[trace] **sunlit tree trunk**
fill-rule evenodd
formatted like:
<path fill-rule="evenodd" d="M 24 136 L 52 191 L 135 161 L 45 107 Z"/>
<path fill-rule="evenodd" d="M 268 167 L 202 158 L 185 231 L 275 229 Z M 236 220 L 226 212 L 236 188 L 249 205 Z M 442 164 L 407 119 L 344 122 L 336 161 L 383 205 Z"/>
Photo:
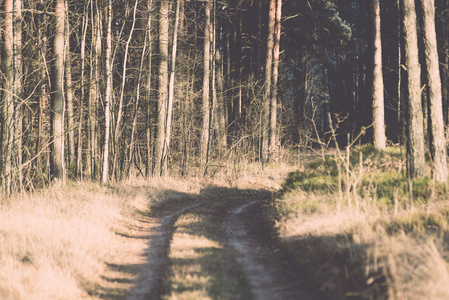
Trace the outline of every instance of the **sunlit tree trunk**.
<path fill-rule="evenodd" d="M 136 91 L 136 99 L 134 107 L 133 112 L 131 135 L 128 158 L 129 164 L 127 171 L 127 176 L 128 176 L 134 161 L 135 153 L 134 154 L 135 148 L 135 144 L 137 129 L 137 124 L 139 113 L 139 106 L 141 102 L 141 85 L 143 76 L 144 68 L 145 57 L 147 53 L 147 49 L 149 45 L 148 39 L 150 35 L 145 33 L 144 36 L 144 42 L 140 59 L 137 82 Z M 151 20 L 150 16 L 147 20 L 147 24 L 145 28 L 146 32 L 151 30 Z M 147 128 L 150 127 L 148 123 Z"/>
<path fill-rule="evenodd" d="M 113 165 L 113 172 L 119 173 L 116 168 L 117 162 L 119 158 L 118 156 L 120 151 L 120 143 L 122 128 L 121 119 L 122 121 L 123 115 L 124 100 L 125 88 L 127 71 L 127 67 L 129 53 L 129 49 L 135 28 L 137 7 L 138 1 L 136 0 L 134 5 L 133 14 L 132 24 L 127 41 L 126 40 L 124 55 L 122 74 L 122 80 L 120 92 L 118 112 L 117 113 L 117 119 L 115 127 L 113 145 L 114 143 L 114 147 L 113 154 L 114 152 Z"/>
<path fill-rule="evenodd" d="M 152 138 L 153 129 L 151 125 L 151 101 L 152 67 L 152 37 L 151 33 L 152 27 L 153 1 L 149 0 L 147 4 L 148 10 L 147 40 L 148 46 L 148 71 L 146 83 L 146 125 L 146 144 L 147 148 L 146 155 L 146 176 L 148 177 L 152 174 L 152 170 L 154 167 L 154 157 L 152 157 L 152 149 L 154 149 Z"/>
<path fill-rule="evenodd" d="M 209 53 L 209 64 L 212 64 L 211 68 L 212 72 L 211 77 L 211 87 L 212 101 L 210 101 L 209 118 L 208 140 L 207 141 L 206 158 L 204 172 L 204 176 L 208 176 L 211 155 L 212 141 L 213 136 L 212 136 L 214 120 L 215 108 L 217 102 L 216 83 L 216 69 L 215 50 L 215 46 L 216 14 L 216 9 L 215 0 L 212 0 L 213 3 L 211 4 L 213 7 L 212 12 L 212 20 L 209 25 L 210 26 L 209 35 L 209 40 L 212 44 L 212 48 Z M 241 86 L 240 89 L 240 99 L 239 101 L 241 109 Z M 241 72 L 238 80 L 241 81 Z"/>
<path fill-rule="evenodd" d="M 384 106 L 384 88 L 382 68 L 382 56 L 381 33 L 381 26 L 380 7 L 379 0 L 371 0 L 371 49 L 373 57 L 372 63 L 373 62 L 371 95 L 372 97 L 374 133 L 373 132 L 374 147 L 379 150 L 385 149 L 386 145 L 385 125 Z"/>
<path fill-rule="evenodd" d="M 16 189 L 23 189 L 23 174 L 22 170 L 23 156 L 23 148 L 22 150 L 23 137 L 22 126 L 23 128 L 24 103 L 22 88 L 23 73 L 22 52 L 22 1 L 18 0 L 14 0 L 14 20 L 13 24 L 14 34 L 14 46 L 13 50 L 14 58 L 14 72 L 15 76 L 14 89 L 15 105 L 16 109 L 15 122 L 15 140 L 14 147 L 17 153 L 15 158 L 16 172 Z"/>
<path fill-rule="evenodd" d="M 48 68 L 42 67 L 39 73 L 41 80 L 39 88 L 39 102 L 37 126 L 37 131 L 36 152 L 38 156 L 36 160 L 36 168 L 39 175 L 47 174 L 47 176 L 42 176 L 45 180 L 49 180 L 49 174 L 43 170 L 49 170 L 49 164 L 50 158 L 48 154 L 48 139 L 49 131 L 44 129 L 44 123 L 47 122 L 50 109 L 49 108 L 50 103 L 48 89 L 49 91 L 49 79 Z M 47 39 L 48 16 L 44 14 L 39 17 L 38 27 L 38 39 L 42 45 L 39 52 L 39 63 L 45 66 L 47 65 L 47 48 L 48 37 Z M 38 6 L 41 10 L 44 5 L 44 0 L 41 0 Z"/>
<path fill-rule="evenodd" d="M 88 108 L 89 137 L 88 152 L 91 180 L 97 178 L 97 157 L 98 153 L 97 132 L 97 107 L 98 99 L 100 95 L 99 91 L 100 69 L 101 54 L 102 50 L 101 39 L 102 26 L 101 25 L 102 19 L 100 11 L 100 4 L 97 0 L 92 2 L 91 6 L 92 38 L 91 62 L 90 75 L 90 86 Z"/>
<path fill-rule="evenodd" d="M 155 161 L 154 166 L 154 175 L 159 176 L 161 175 L 162 171 L 163 149 L 165 141 L 165 132 L 166 118 L 168 94 L 168 47 L 169 25 L 168 21 L 169 7 L 169 2 L 166 0 L 162 0 L 159 4 L 159 51 L 160 59 L 159 63 L 158 86 L 158 118 L 154 157 Z"/>
<path fill-rule="evenodd" d="M 164 148 L 163 155 L 163 162 L 162 171 L 163 175 L 167 175 L 168 169 L 168 156 L 170 148 L 170 144 L 172 121 L 173 102 L 174 94 L 175 72 L 175 68 L 177 48 L 177 41 L 179 20 L 180 6 L 180 0 L 176 0 L 176 4 L 175 21 L 173 37 L 171 63 L 169 85 L 168 102 L 166 122 L 166 128 Z"/>
<path fill-rule="evenodd" d="M 422 106 L 421 102 L 420 65 L 418 55 L 418 47 L 416 21 L 415 0 L 401 0 L 403 16 L 403 28 L 405 60 L 405 67 L 407 71 L 407 91 L 408 101 L 407 105 L 408 117 L 407 146 L 408 172 L 411 177 L 422 177 L 425 173 L 425 160 L 424 143 L 423 120 Z"/>
<path fill-rule="evenodd" d="M 16 81 L 17 75 L 16 56 L 17 54 L 15 34 L 16 24 L 15 0 L 4 0 L 4 7 L 5 11 L 4 28 L 3 53 L 4 55 L 2 60 L 3 66 L 2 70 L 4 73 L 4 87 L 1 106 L 3 108 L 2 129 L 2 139 L 3 143 L 2 148 L 2 181 L 5 193 L 10 194 L 14 188 L 14 174 L 17 170 L 16 162 L 17 150 L 15 146 L 16 142 L 16 126 L 18 116 L 17 101 L 17 90 Z"/>
<path fill-rule="evenodd" d="M 209 131 L 210 121 L 210 42 L 211 20 L 211 0 L 207 0 L 205 3 L 205 21 L 204 26 L 203 69 L 202 103 L 202 125 L 200 147 L 200 171 L 204 172 L 206 164 L 207 158 L 207 147 L 209 139 L 210 129 Z"/>
<path fill-rule="evenodd" d="M 68 131 L 67 129 L 68 137 L 68 160 L 70 164 L 75 164 L 75 131 L 74 112 L 73 97 L 72 74 L 72 58 L 70 48 L 70 26 L 68 17 L 66 14 L 65 31 L 65 83 L 66 83 L 65 87 L 67 103 L 67 117 Z M 68 11 L 67 8 L 67 2 L 66 5 L 66 11 Z"/>
<path fill-rule="evenodd" d="M 272 75 L 271 102 L 270 100 L 270 118 L 269 141 L 269 151 L 271 157 L 276 150 L 277 128 L 277 105 L 278 83 L 278 76 L 280 49 L 281 27 L 282 0 L 277 0 L 276 7 L 276 12 L 274 34 L 273 64 Z"/>
<path fill-rule="evenodd" d="M 81 91 L 79 112 L 78 135 L 77 163 L 77 174 L 82 180 L 83 170 L 83 166 L 84 166 L 82 157 L 83 153 L 82 151 L 83 147 L 83 137 L 82 133 L 83 129 L 83 117 L 85 93 L 85 61 L 86 57 L 85 56 L 86 42 L 87 30 L 89 22 L 88 5 L 85 3 L 84 10 L 82 26 L 82 34 L 80 54 L 81 72 L 80 78 L 81 80 Z"/>
<path fill-rule="evenodd" d="M 263 116 L 261 122 L 262 136 L 261 151 L 260 156 L 262 163 L 270 159 L 269 139 L 270 117 L 270 100 L 272 84 L 273 49 L 274 45 L 274 35 L 276 15 L 276 0 L 269 0 L 269 12 L 268 17 L 267 38 L 266 50 L 265 65 L 265 74 L 263 106 Z"/>
<path fill-rule="evenodd" d="M 53 42 L 53 51 L 54 57 L 52 77 L 52 85 L 51 104 L 52 108 L 51 117 L 51 136 L 52 140 L 51 147 L 51 170 L 52 180 L 64 182 L 65 178 L 64 157 L 64 98 L 63 94 L 64 76 L 64 60 L 65 16 L 65 0 L 55 0 L 55 34 Z"/>
<path fill-rule="evenodd" d="M 448 173 L 446 143 L 444 130 L 444 126 L 442 102 L 442 91 L 437 46 L 437 42 L 435 28 L 435 10 L 434 1 L 424 0 L 419 1 L 421 6 L 423 22 L 423 38 L 426 63 L 429 103 L 431 126 L 430 130 L 432 146 L 431 150 L 434 162 L 433 173 L 437 181 L 443 182 L 447 181 Z"/>
<path fill-rule="evenodd" d="M 110 110 L 112 94 L 112 65 L 111 67 L 112 57 L 111 53 L 112 45 L 112 0 L 108 0 L 108 6 L 107 27 L 105 63 L 106 79 L 105 104 L 105 125 L 104 142 L 103 165 L 102 182 L 105 183 L 109 180 L 109 147 L 110 125 Z"/>

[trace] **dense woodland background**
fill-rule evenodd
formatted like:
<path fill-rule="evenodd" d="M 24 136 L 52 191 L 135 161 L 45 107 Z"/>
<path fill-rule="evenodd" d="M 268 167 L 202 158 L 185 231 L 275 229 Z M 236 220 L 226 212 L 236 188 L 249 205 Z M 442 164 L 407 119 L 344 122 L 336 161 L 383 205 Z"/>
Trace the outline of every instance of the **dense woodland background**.
<path fill-rule="evenodd" d="M 246 0 L 166 1 L 144 0 L 3 0 L 1 8 L 1 102 L 0 169 L 2 190 L 7 193 L 39 187 L 68 178 L 100 180 L 104 182 L 126 178 L 131 174 L 141 176 L 213 174 L 225 163 L 242 160 L 263 163 L 284 159 L 292 153 L 330 146 L 344 147 L 355 142 L 371 142 L 380 150 L 390 143 L 407 145 L 409 176 L 425 176 L 425 158 L 435 163 L 433 174 L 438 181 L 447 181 L 445 129 L 449 123 L 449 0 L 365 0 Z"/>

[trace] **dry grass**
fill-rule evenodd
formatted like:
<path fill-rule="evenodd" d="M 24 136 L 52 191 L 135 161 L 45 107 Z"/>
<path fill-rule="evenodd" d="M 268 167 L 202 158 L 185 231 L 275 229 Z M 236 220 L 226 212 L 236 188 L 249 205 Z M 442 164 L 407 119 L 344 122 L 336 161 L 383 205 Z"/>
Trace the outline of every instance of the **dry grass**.
<path fill-rule="evenodd" d="M 391 180 L 391 172 L 400 175 L 401 171 L 384 165 L 390 161 L 386 154 L 382 161 L 383 167 L 379 168 L 370 160 L 370 171 L 365 164 L 363 177 L 374 178 L 371 193 L 366 193 L 366 187 L 358 186 L 359 190 L 353 193 L 352 187 L 350 196 L 357 201 L 358 205 L 349 206 L 346 197 L 340 207 L 338 190 L 328 190 L 317 188 L 320 176 L 314 169 L 307 173 L 296 173 L 289 184 L 295 188 L 283 192 L 282 197 L 275 202 L 278 219 L 277 225 L 283 245 L 296 261 L 309 274 L 309 283 L 327 299 L 449 299 L 449 250 L 447 238 L 449 231 L 449 209 L 446 203 L 445 187 L 432 186 L 431 180 L 418 182 L 413 189 L 413 195 L 394 184 L 402 184 L 401 180 Z M 306 183 L 307 191 L 302 190 L 301 181 Z M 382 195 L 394 195 L 390 198 L 384 196 L 378 197 L 380 187 Z M 364 179 L 360 178 L 353 179 L 361 183 Z M 357 175 L 358 169 L 354 168 L 352 172 Z M 328 171 L 324 175 L 332 179 Z"/>
<path fill-rule="evenodd" d="M 148 181 L 131 181 L 106 187 L 93 183 L 70 183 L 65 187 L 54 187 L 30 194 L 16 195 L 8 199 L 3 199 L 0 205 L 0 299 L 96 299 L 102 297 L 113 298 L 125 295 L 134 277 L 132 273 L 121 272 L 120 266 L 138 264 L 142 261 L 142 254 L 146 246 L 145 239 L 128 238 L 143 236 L 148 229 L 146 223 L 141 222 L 152 203 L 165 200 L 178 201 L 188 193 L 199 194 L 200 185 L 198 181 L 192 180 L 159 179 Z"/>

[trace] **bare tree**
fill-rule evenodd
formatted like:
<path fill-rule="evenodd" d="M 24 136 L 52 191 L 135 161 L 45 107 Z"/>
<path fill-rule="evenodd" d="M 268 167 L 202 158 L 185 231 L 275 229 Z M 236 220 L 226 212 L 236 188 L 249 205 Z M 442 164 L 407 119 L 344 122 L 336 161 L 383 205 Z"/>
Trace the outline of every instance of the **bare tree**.
<path fill-rule="evenodd" d="M 159 51 L 160 59 L 159 61 L 158 88 L 159 95 L 158 100 L 158 117 L 156 138 L 154 156 L 154 175 L 159 176 L 162 174 L 163 151 L 165 140 L 165 132 L 168 91 L 168 56 L 169 20 L 168 13 L 169 15 L 169 4 L 168 0 L 162 0 L 159 4 Z"/>
<path fill-rule="evenodd" d="M 108 12 L 108 17 L 106 43 L 106 54 L 105 58 L 106 80 L 105 107 L 105 125 L 104 144 L 103 167 L 102 182 L 105 183 L 108 181 L 109 175 L 109 147 L 110 125 L 110 109 L 112 93 L 112 68 L 111 64 L 112 60 L 111 52 L 112 48 L 112 0 L 109 0 L 107 12 Z"/>
<path fill-rule="evenodd" d="M 2 181 L 5 193 L 9 194 L 17 188 L 17 184 L 21 182 L 20 170 L 21 158 L 21 111 L 22 67 L 21 49 L 22 45 L 21 14 L 21 1 L 15 0 L 6 0 L 4 3 L 5 13 L 5 22 L 3 48 L 4 58 L 3 56 L 4 89 L 2 103 L 3 110 L 2 123 L 2 143 L 1 147 L 2 151 Z"/>
<path fill-rule="evenodd" d="M 55 34 L 53 42 L 53 51 L 54 57 L 52 77 L 52 85 L 51 104 L 52 108 L 51 121 L 51 135 L 52 139 L 51 148 L 51 169 L 52 179 L 63 182 L 64 184 L 65 178 L 64 151 L 64 98 L 63 94 L 64 78 L 64 51 L 65 29 L 65 0 L 56 0 L 54 5 L 55 13 Z"/>
<path fill-rule="evenodd" d="M 202 125 L 200 147 L 200 169 L 202 173 L 205 169 L 207 161 L 207 148 L 209 140 L 210 132 L 210 64 L 210 47 L 211 17 L 211 0 L 205 0 L 205 15 L 204 32 L 203 75 L 202 98 Z"/>
<path fill-rule="evenodd" d="M 261 154 L 260 156 L 262 163 L 266 160 L 270 159 L 269 139 L 270 109 L 270 100 L 272 84 L 273 60 L 274 35 L 276 16 L 276 0 L 269 0 L 269 12 L 268 17 L 267 38 L 266 50 L 265 65 L 265 84 L 263 103 L 263 118 L 261 126 L 262 132 Z"/>
<path fill-rule="evenodd" d="M 276 149 L 277 129 L 277 101 L 278 87 L 279 67 L 280 49 L 281 27 L 282 0 L 277 0 L 276 7 L 276 12 L 274 34 L 273 58 L 272 77 L 271 97 L 270 106 L 270 118 L 269 141 L 269 152 L 271 156 Z"/>
<path fill-rule="evenodd" d="M 82 28 L 81 31 L 82 35 L 80 49 L 81 72 L 80 77 L 81 83 L 79 115 L 78 132 L 78 138 L 77 161 L 77 175 L 82 178 L 83 170 L 82 156 L 83 142 L 82 132 L 83 126 L 83 102 L 85 98 L 85 57 L 87 30 L 89 22 L 89 18 L 88 9 L 89 4 L 85 4 L 83 8 Z"/>
<path fill-rule="evenodd" d="M 96 0 L 91 2 L 91 12 L 92 16 L 91 19 L 92 35 L 91 39 L 93 44 L 90 58 L 91 62 L 90 75 L 90 85 L 88 105 L 89 140 L 88 143 L 88 161 L 90 168 L 90 177 L 93 179 L 97 177 L 97 155 L 99 155 L 98 151 L 97 134 L 97 111 L 98 99 L 100 95 L 100 74 L 102 47 L 101 39 L 102 37 L 102 17 L 100 11 L 100 5 L 99 0 Z"/>
<path fill-rule="evenodd" d="M 148 71 L 147 78 L 145 86 L 146 92 L 146 123 L 148 124 L 146 127 L 146 149 L 147 147 L 146 156 L 146 173 L 147 178 L 152 173 L 154 166 L 154 159 L 152 159 L 152 149 L 156 149 L 155 148 L 152 142 L 152 135 L 153 133 L 152 126 L 150 126 L 151 118 L 151 101 L 152 69 L 152 33 L 153 0 L 148 0 L 147 4 L 148 12 L 147 28 L 146 39 L 148 42 Z"/>
<path fill-rule="evenodd" d="M 167 175 L 168 161 L 168 155 L 170 148 L 170 143 L 172 122 L 173 102 L 174 94 L 175 72 L 175 68 L 177 48 L 177 41 L 179 21 L 180 7 L 180 0 L 176 0 L 176 4 L 175 21 L 173 37 L 172 50 L 171 64 L 170 73 L 169 86 L 168 101 L 167 108 L 166 127 L 165 140 L 162 157 L 163 161 L 162 171 L 163 175 Z"/>
<path fill-rule="evenodd" d="M 442 91 L 438 57 L 437 42 L 435 28 L 435 10 L 434 1 L 422 0 L 419 1 L 422 11 L 423 25 L 422 29 L 426 63 L 426 72 L 428 87 L 428 91 L 431 126 L 430 127 L 431 141 L 432 145 L 431 150 L 434 162 L 433 172 L 436 180 L 442 182 L 446 182 L 448 177 L 447 158 L 446 143 L 444 131 L 444 126 L 442 102 Z"/>
<path fill-rule="evenodd" d="M 70 47 L 70 25 L 68 17 L 68 14 L 66 14 L 65 31 L 65 84 L 65 88 L 67 103 L 67 115 L 68 131 L 67 129 L 68 137 L 68 160 L 71 165 L 75 162 L 75 133 L 74 110 L 73 99 L 72 72 L 72 57 Z M 68 11 L 68 3 L 66 3 L 66 11 Z"/>
<path fill-rule="evenodd" d="M 401 0 L 403 20 L 403 30 L 405 54 L 405 67 L 407 72 L 408 110 L 407 148 L 408 160 L 408 169 L 410 177 L 422 177 L 425 173 L 425 161 L 424 142 L 423 117 L 421 101 L 420 68 L 418 53 L 418 43 L 417 36 L 415 2 L 414 0 Z"/>
<path fill-rule="evenodd" d="M 373 132 L 374 142 L 374 147 L 379 150 L 385 149 L 386 145 L 384 106 L 384 88 L 382 68 L 382 56 L 381 33 L 381 21 L 379 0 L 371 0 L 371 44 L 371 48 L 373 57 L 372 72 L 372 78 L 371 97 L 372 97 L 374 133 Z"/>

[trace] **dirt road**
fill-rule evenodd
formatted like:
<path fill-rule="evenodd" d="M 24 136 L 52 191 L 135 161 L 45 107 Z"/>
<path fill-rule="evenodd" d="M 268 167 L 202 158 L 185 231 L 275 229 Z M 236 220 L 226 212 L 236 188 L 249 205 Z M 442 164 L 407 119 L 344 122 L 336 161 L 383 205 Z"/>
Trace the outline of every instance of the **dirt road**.
<path fill-rule="evenodd" d="M 142 267 L 139 276 L 127 298 L 132 300 L 155 299 L 296 299 L 300 300 L 314 299 L 301 283 L 304 276 L 282 253 L 262 216 L 263 208 L 270 196 L 266 191 L 228 189 L 224 188 L 217 188 L 203 191 L 200 201 L 185 203 L 177 207 L 159 211 L 153 219 L 155 223 L 149 237 L 148 248 L 146 252 L 146 265 Z"/>

